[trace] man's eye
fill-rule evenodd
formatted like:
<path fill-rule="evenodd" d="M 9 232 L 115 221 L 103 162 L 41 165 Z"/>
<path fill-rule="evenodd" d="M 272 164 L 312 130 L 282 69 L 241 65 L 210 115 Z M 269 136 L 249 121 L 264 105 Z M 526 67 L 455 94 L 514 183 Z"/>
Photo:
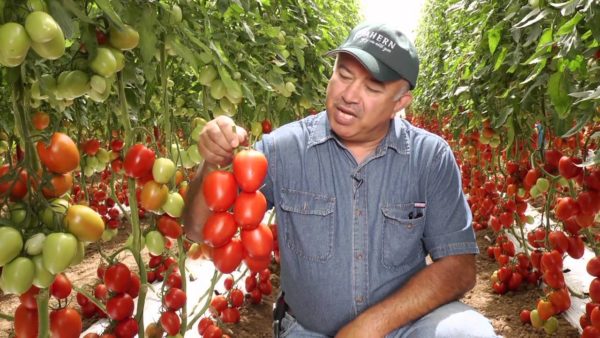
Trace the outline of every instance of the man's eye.
<path fill-rule="evenodd" d="M 382 91 L 382 89 L 377 87 L 367 86 L 367 88 L 370 92 L 377 93 L 381 93 Z"/>

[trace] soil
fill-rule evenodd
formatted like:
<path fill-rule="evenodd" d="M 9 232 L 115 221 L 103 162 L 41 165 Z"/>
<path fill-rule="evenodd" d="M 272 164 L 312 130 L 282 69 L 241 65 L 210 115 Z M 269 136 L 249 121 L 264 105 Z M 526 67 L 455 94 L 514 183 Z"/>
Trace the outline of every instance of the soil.
<path fill-rule="evenodd" d="M 508 293 L 501 296 L 494 293 L 490 285 L 490 276 L 497 268 L 497 264 L 491 259 L 487 257 L 485 248 L 490 244 L 486 236 L 491 234 L 484 230 L 477 233 L 478 242 L 481 252 L 477 258 L 478 273 L 476 286 L 462 298 L 463 302 L 472 306 L 491 320 L 496 332 L 504 337 L 542 337 L 546 335 L 542 329 L 536 329 L 529 325 L 522 325 L 519 319 L 519 314 L 522 309 L 533 309 L 536 301 L 542 294 L 542 290 L 538 288 L 531 288 Z M 241 322 L 233 325 L 223 325 L 224 333 L 228 333 L 232 337 L 253 338 L 272 337 L 271 318 L 272 306 L 279 283 L 278 276 L 274 272 L 272 279 L 274 290 L 272 294 L 263 298 L 262 304 L 244 306 L 241 311 Z M 89 248 L 84 261 L 76 266 L 67 270 L 66 274 L 73 284 L 80 286 L 91 284 L 97 279 L 96 270 L 102 258 L 93 248 Z M 19 302 L 16 296 L 10 295 L 4 295 L 0 293 L 0 313 L 13 314 Z M 554 337 L 579 337 L 579 331 L 559 315 L 559 327 Z M 109 254 L 121 247 L 128 235 L 127 229 L 122 229 L 115 239 L 102 245 L 104 253 Z M 12 337 L 12 323 L 0 319 L 0 337 Z M 72 306 L 77 307 L 74 293 L 70 300 Z M 135 265 L 134 259 L 128 259 L 124 262 L 131 266 Z M 84 327 L 91 325 L 94 321 L 88 320 L 84 322 Z"/>

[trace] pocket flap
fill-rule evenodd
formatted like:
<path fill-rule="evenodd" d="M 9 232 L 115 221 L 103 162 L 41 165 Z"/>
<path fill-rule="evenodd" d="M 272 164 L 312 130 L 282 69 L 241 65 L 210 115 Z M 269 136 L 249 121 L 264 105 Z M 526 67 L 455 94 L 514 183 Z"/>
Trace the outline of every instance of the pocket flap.
<path fill-rule="evenodd" d="M 283 210 L 302 214 L 308 214 L 324 216 L 333 213 L 335 206 L 335 197 L 322 194 L 318 194 L 310 192 L 306 192 L 284 188 L 282 188 L 281 195 L 282 196 L 281 207 Z"/>

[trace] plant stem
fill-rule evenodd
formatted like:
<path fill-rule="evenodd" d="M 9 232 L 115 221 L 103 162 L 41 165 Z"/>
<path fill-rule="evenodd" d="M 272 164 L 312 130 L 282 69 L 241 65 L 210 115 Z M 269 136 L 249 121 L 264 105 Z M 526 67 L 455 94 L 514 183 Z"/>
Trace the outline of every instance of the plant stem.
<path fill-rule="evenodd" d="M 49 336 L 49 304 L 49 291 L 48 287 L 43 289 L 40 289 L 39 294 L 36 296 L 38 308 L 38 338 L 48 338 Z"/>

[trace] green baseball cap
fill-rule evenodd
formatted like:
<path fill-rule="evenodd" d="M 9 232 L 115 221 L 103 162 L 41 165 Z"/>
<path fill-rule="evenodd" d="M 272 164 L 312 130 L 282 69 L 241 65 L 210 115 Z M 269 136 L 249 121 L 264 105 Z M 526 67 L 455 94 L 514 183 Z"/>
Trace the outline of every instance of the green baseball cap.
<path fill-rule="evenodd" d="M 328 55 L 336 54 L 342 52 L 350 54 L 362 63 L 364 67 L 368 69 L 375 79 L 384 82 L 404 79 L 409 82 L 411 90 L 415 88 L 417 81 L 419 66 L 419 61 L 416 49 L 412 42 L 400 31 L 396 28 L 388 24 L 378 23 L 370 23 L 366 22 L 358 25 L 351 31 L 349 37 L 343 42 L 339 48 L 328 52 Z"/>

